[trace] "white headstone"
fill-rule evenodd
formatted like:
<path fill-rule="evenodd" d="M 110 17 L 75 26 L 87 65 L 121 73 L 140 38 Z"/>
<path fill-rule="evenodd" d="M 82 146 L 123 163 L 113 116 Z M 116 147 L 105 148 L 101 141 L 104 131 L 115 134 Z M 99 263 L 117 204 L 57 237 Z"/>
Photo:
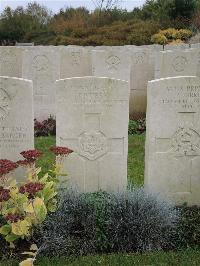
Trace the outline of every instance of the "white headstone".
<path fill-rule="evenodd" d="M 34 141 L 33 106 L 33 96 L 32 83 L 31 81 L 17 78 L 0 77 L 0 159 L 7 159 L 15 161 L 22 159 L 20 152 L 25 150 L 29 150 L 34 148 Z M 22 172 L 19 173 L 21 174 L 17 176 L 17 180 L 20 181 L 24 178 L 23 174 L 21 177 Z"/>
<path fill-rule="evenodd" d="M 35 118 L 41 121 L 48 118 L 50 115 L 55 117 L 55 82 L 59 77 L 59 52 L 54 49 L 50 47 L 46 47 L 36 46 L 38 47 L 33 47 L 24 53 L 23 66 L 23 78 L 33 80 L 34 105 L 34 118 Z"/>
<path fill-rule="evenodd" d="M 127 162 L 128 140 L 128 123 L 129 117 L 128 113 L 129 107 L 129 90 L 128 83 L 125 81 L 107 78 L 90 77 L 76 78 L 61 80 L 57 81 L 56 99 L 57 113 L 56 111 L 57 127 L 57 146 L 66 146 L 75 151 L 64 161 L 64 172 L 68 172 L 68 177 L 70 181 L 67 185 L 77 186 L 79 190 L 87 192 L 96 191 L 101 189 L 107 191 L 120 191 L 125 189 L 127 184 Z"/>
<path fill-rule="evenodd" d="M 130 82 L 130 62 L 131 64 L 130 56 L 129 52 L 125 52 L 119 51 L 114 49 L 114 50 L 99 51 L 95 50 L 92 51 L 92 64 L 93 74 L 94 76 L 103 77 L 107 77 L 119 79 L 124 80 Z"/>
<path fill-rule="evenodd" d="M 200 141 L 200 78 L 196 77 L 175 77 L 151 81 L 148 88 L 147 121 L 145 171 L 145 184 L 148 189 L 158 192 L 165 197 L 172 200 L 178 204 L 182 204 L 186 202 L 190 205 L 200 204 Z"/>
<path fill-rule="evenodd" d="M 191 48 L 200 48 L 200 43 L 194 43 L 196 44 L 191 44 Z"/>
<path fill-rule="evenodd" d="M 91 59 L 91 55 L 89 51 L 87 49 L 80 47 L 60 47 L 60 77 L 61 79 L 73 77 L 77 77 L 90 76 L 92 73 Z"/>
<path fill-rule="evenodd" d="M 158 54 L 155 67 L 155 77 L 156 79 L 168 77 L 183 76 L 195 76 L 197 73 L 197 62 L 196 49 L 189 49 L 187 50 L 166 51 L 165 51 Z"/>
<path fill-rule="evenodd" d="M 190 48 L 189 44 L 185 43 L 180 43 L 182 44 L 168 44 L 164 46 L 164 50 L 182 50 Z"/>
<path fill-rule="evenodd" d="M 131 56 L 132 62 L 131 66 L 130 89 L 130 106 L 129 110 L 131 115 L 137 117 L 145 114 L 146 112 L 147 85 L 150 80 L 154 79 L 154 61 L 152 57 L 153 57 L 154 52 L 149 49 L 143 49 L 138 49 L 132 52 Z"/>
<path fill-rule="evenodd" d="M 22 78 L 22 58 L 24 49 L 23 48 L 15 47 L 1 46 L 0 49 L 0 76 L 5 76 Z"/>

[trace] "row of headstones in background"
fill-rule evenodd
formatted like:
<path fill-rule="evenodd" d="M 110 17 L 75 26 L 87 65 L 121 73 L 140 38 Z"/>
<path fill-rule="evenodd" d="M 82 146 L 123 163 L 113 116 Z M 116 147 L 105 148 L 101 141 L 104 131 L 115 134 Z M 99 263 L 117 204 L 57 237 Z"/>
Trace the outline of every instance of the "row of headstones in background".
<path fill-rule="evenodd" d="M 127 82 L 115 79 L 95 77 L 85 77 L 59 80 L 56 85 L 57 145 L 67 146 L 75 151 L 64 162 L 64 169 L 68 174 L 68 184 L 75 186 L 81 191 L 95 191 L 99 189 L 110 191 L 121 191 L 125 189 L 127 184 L 127 159 L 128 143 L 127 139 L 128 125 L 128 113 L 129 87 Z M 149 82 L 148 93 L 147 118 L 147 131 L 145 157 L 145 185 L 147 189 L 161 193 L 163 197 L 168 198 L 179 204 L 186 202 L 190 205 L 196 204 L 200 206 L 200 167 L 200 77 L 172 77 Z M 32 82 L 18 78 L 0 77 L 0 159 L 20 160 L 20 151 L 33 148 L 33 97 Z M 22 181 L 24 173 L 18 171 L 18 181 Z"/>
<path fill-rule="evenodd" d="M 20 47 L 0 47 L 0 75 L 20 77 L 33 80 L 34 94 L 34 112 L 35 118 L 42 120 L 47 118 L 50 114 L 55 116 L 55 80 L 78 76 L 102 76 L 122 79 L 128 81 L 130 86 L 130 98 L 129 111 L 131 116 L 139 116 L 146 112 L 146 103 L 147 85 L 148 81 L 157 78 L 181 75 L 200 75 L 199 66 L 199 44 L 190 46 L 198 49 L 185 49 L 189 46 L 184 44 L 183 45 L 167 46 L 165 48 L 173 49 L 176 51 L 168 51 L 162 52 L 163 47 L 158 45 L 144 46 L 139 47 L 135 46 L 97 47 L 89 47 L 85 48 L 76 46 L 62 46 L 56 47 L 52 46 Z"/>
<path fill-rule="evenodd" d="M 86 48 L 74 46 L 62 46 L 56 47 L 52 46 L 20 47 L 0 47 L 0 75 L 5 75 L 10 76 L 21 77 L 33 80 L 34 94 L 34 103 L 35 117 L 42 121 L 50 115 L 55 115 L 55 80 L 60 79 L 77 76 L 103 76 L 122 79 L 130 82 L 130 114 L 135 116 L 146 113 L 146 93 L 148 81 L 154 79 L 154 71 L 156 58 L 156 54 L 164 48 L 158 45 L 151 46 L 143 46 L 139 47 L 135 46 L 97 47 L 88 47 Z M 170 46 L 172 49 L 185 48 L 189 45 Z M 158 69 L 158 65 L 163 65 L 159 63 L 156 66 L 156 74 L 161 73 L 163 71 Z M 170 69 L 172 65 L 168 65 Z M 188 69 L 195 69 L 190 67 Z"/>

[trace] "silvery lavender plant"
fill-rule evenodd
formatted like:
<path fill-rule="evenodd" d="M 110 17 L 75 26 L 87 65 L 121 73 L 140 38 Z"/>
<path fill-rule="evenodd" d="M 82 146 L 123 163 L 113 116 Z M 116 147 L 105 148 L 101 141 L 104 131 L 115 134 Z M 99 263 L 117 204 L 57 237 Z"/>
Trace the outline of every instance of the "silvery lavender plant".
<path fill-rule="evenodd" d="M 172 237 L 176 229 L 176 225 L 179 219 L 179 213 L 172 205 L 162 200 L 156 195 L 146 193 L 143 188 L 134 188 L 125 193 L 113 194 L 102 192 L 84 194 L 80 194 L 73 190 L 68 190 L 63 193 L 60 202 L 57 212 L 49 216 L 40 229 L 37 236 L 38 245 L 41 246 L 41 254 L 47 256 L 87 255 L 88 254 L 124 251 L 128 252 L 167 249 L 173 244 Z"/>

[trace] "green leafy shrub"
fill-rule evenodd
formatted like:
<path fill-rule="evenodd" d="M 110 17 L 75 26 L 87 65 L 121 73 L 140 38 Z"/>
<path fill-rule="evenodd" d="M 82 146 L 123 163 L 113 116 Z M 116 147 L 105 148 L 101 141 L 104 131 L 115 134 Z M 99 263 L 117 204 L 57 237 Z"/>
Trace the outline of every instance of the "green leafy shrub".
<path fill-rule="evenodd" d="M 185 29 L 180 29 L 178 32 L 178 39 L 180 39 L 186 41 L 192 37 L 193 35 L 192 31 Z"/>
<path fill-rule="evenodd" d="M 151 44 L 151 36 L 157 32 L 160 26 L 157 22 L 151 21 L 143 21 L 137 20 L 139 21 L 130 21 L 126 23 L 133 26 L 132 27 L 130 34 L 127 37 L 128 44 L 135 45 Z"/>
<path fill-rule="evenodd" d="M 164 35 L 167 39 L 168 40 L 172 40 L 177 39 L 178 36 L 179 38 L 178 33 L 180 31 L 174 28 L 167 28 L 169 29 L 161 30 L 159 33 Z"/>
<path fill-rule="evenodd" d="M 191 207 L 183 206 L 178 208 L 181 214 L 181 218 L 178 224 L 177 231 L 176 242 L 176 246 L 183 248 L 187 247 L 191 247 L 200 246 L 200 207 L 195 206 Z"/>
<path fill-rule="evenodd" d="M 112 194 L 101 192 L 86 194 L 79 194 L 71 190 L 65 191 L 62 197 L 57 211 L 53 214 L 49 215 L 37 233 L 38 245 L 41 246 L 40 255 L 47 256 L 55 256 L 84 255 L 98 253 L 118 252 L 121 251 L 127 252 L 151 250 L 165 249 L 171 247 L 170 237 L 171 233 L 175 230 L 179 217 L 178 211 L 175 210 L 173 206 L 161 200 L 157 197 L 146 193 L 143 189 L 134 189 L 123 194 Z"/>
<path fill-rule="evenodd" d="M 151 38 L 151 42 L 154 43 L 158 44 L 163 45 L 167 44 L 168 41 L 164 34 L 158 33 L 156 34 L 154 34 Z"/>
<path fill-rule="evenodd" d="M 130 119 L 129 122 L 128 134 L 131 135 L 137 134 L 141 134 L 145 132 L 146 130 L 146 119 L 144 118 L 142 119 L 141 117 L 140 119 L 134 120 Z"/>

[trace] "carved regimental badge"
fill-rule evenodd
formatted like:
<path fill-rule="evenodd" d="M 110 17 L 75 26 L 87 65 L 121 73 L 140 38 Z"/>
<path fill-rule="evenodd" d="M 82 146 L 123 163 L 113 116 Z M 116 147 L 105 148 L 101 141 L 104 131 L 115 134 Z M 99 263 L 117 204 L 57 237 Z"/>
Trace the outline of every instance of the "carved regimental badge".
<path fill-rule="evenodd" d="M 196 156 L 200 155 L 200 135 L 193 129 L 185 127 L 182 127 L 177 130 L 172 139 L 172 148 L 174 153 L 179 156 Z"/>
<path fill-rule="evenodd" d="M 112 55 L 110 56 L 106 59 L 107 66 L 108 64 L 108 69 L 111 70 L 117 70 L 117 68 L 120 63 L 120 58 L 116 56 Z"/>
<path fill-rule="evenodd" d="M 2 54 L 1 55 L 2 64 L 9 65 L 10 67 L 14 66 L 17 62 L 17 57 L 15 53 L 11 52 L 11 50 L 7 49 L 9 50 L 4 50 Z"/>
<path fill-rule="evenodd" d="M 182 56 L 177 56 L 173 61 L 172 65 L 175 71 L 178 72 L 183 72 L 185 69 L 188 63 L 188 61 L 186 57 Z"/>
<path fill-rule="evenodd" d="M 81 155 L 84 157 L 85 157 L 90 160 L 95 160 L 106 153 L 107 151 L 107 140 L 105 136 L 102 132 L 98 131 L 96 132 L 91 132 L 87 133 L 87 132 L 81 134 L 79 138 L 79 142 L 80 154 Z"/>
<path fill-rule="evenodd" d="M 144 61 L 145 57 L 145 53 L 143 52 L 139 52 L 135 53 L 135 59 L 134 57 L 135 64 L 142 64 Z"/>
<path fill-rule="evenodd" d="M 44 72 L 48 71 L 49 67 L 49 60 L 46 55 L 38 55 L 34 57 L 33 60 L 33 69 L 35 69 L 35 71 L 40 72 Z"/>
<path fill-rule="evenodd" d="M 76 65 L 77 66 L 81 64 L 81 52 L 79 51 L 72 51 L 71 54 L 71 59 L 72 65 Z"/>

